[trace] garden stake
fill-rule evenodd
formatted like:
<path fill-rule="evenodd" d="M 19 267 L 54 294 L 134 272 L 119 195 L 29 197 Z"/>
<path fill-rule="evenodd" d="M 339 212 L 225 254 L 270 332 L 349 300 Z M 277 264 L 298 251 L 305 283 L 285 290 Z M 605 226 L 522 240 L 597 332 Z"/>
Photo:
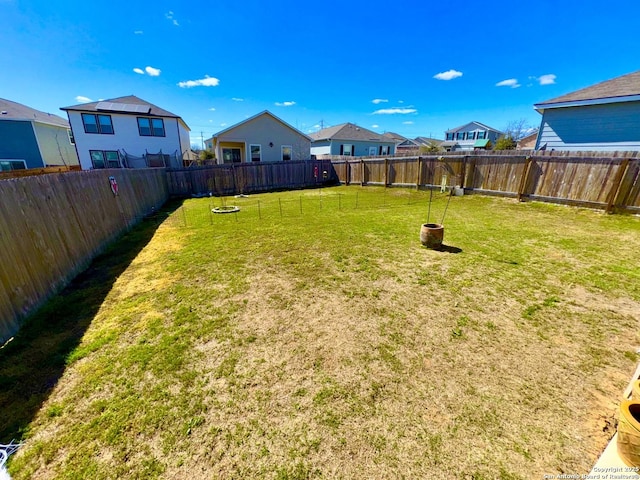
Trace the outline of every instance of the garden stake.
<path fill-rule="evenodd" d="M 451 189 L 450 194 L 445 207 L 440 225 L 443 225 L 445 216 L 449 205 L 450 200 L 453 195 L 454 190 L 452 186 Z"/>

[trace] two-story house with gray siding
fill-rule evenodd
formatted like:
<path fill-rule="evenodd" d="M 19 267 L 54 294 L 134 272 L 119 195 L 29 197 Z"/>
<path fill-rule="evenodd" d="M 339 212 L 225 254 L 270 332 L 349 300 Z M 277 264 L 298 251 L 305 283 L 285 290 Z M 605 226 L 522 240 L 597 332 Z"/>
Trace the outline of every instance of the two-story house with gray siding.
<path fill-rule="evenodd" d="M 469 123 L 453 129 L 445 131 L 445 140 L 440 146 L 447 151 L 471 151 L 479 149 L 491 149 L 496 142 L 504 133 L 496 129 L 490 127 L 479 122 L 473 121 Z"/>
<path fill-rule="evenodd" d="M 640 151 L 640 70 L 536 104 L 535 109 L 543 115 L 535 149 L 575 151 Z"/>
<path fill-rule="evenodd" d="M 311 149 L 311 155 L 323 155 L 364 156 L 377 156 L 386 155 L 391 156 L 395 154 L 396 142 L 393 138 L 387 137 L 351 123 L 347 123 L 323 129 L 310 135 L 312 140 Z"/>
<path fill-rule="evenodd" d="M 73 137 L 67 121 L 56 115 L 40 111 L 16 102 L 0 98 L 0 170 L 10 170 L 59 166 L 76 167 L 80 164 L 75 150 Z"/>

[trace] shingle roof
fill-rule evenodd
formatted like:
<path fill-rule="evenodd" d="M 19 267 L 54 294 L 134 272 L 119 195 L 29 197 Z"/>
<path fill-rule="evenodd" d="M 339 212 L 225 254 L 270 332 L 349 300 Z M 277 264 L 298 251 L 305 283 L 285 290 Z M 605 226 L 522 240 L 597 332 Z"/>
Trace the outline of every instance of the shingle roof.
<path fill-rule="evenodd" d="M 536 104 L 538 106 L 567 102 L 584 101 L 638 95 L 640 95 L 640 71 L 636 71 L 616 78 L 601 82 L 597 84 Z"/>
<path fill-rule="evenodd" d="M 326 140 L 326 139 L 335 140 L 356 140 L 367 141 L 386 142 L 388 143 L 393 141 L 377 133 L 350 123 L 347 123 L 326 128 L 310 135 L 313 141 Z"/>
<path fill-rule="evenodd" d="M 104 104 L 108 102 L 122 104 L 147 105 L 151 107 L 149 113 L 144 115 L 178 118 L 182 118 L 177 115 L 139 98 L 133 95 L 129 96 L 126 96 L 94 102 L 87 103 L 61 108 L 61 110 L 86 111 L 110 111 L 102 109 L 98 110 L 96 106 L 100 103 Z M 112 111 L 123 114 L 141 115 L 140 113 L 130 112 L 124 112 L 116 110 Z"/>
<path fill-rule="evenodd" d="M 499 133 L 503 133 L 501 131 L 493 128 L 481 123 L 476 121 L 473 121 L 456 128 L 451 129 L 446 131 L 446 133 L 455 133 L 459 131 L 467 131 L 466 127 L 467 127 L 472 124 L 474 124 L 483 129 L 488 130 L 494 131 Z"/>
<path fill-rule="evenodd" d="M 403 142 L 407 140 L 407 137 L 405 137 L 399 134 L 392 132 L 386 132 L 381 135 L 384 137 L 389 138 L 394 141 L 399 142 Z"/>
<path fill-rule="evenodd" d="M 427 145 L 431 143 L 438 144 L 438 145 L 444 141 L 442 140 L 427 137 L 423 137 L 419 136 L 414 139 L 417 143 L 419 143 L 423 145 Z"/>
<path fill-rule="evenodd" d="M 0 120 L 26 120 L 69 128 L 69 124 L 68 121 L 61 117 L 56 115 L 40 111 L 16 102 L 0 98 Z"/>

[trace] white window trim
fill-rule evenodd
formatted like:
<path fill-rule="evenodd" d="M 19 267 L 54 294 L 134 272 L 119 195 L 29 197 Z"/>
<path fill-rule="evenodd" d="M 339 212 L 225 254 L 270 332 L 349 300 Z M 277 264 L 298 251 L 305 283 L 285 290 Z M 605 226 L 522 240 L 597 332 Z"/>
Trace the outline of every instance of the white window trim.
<path fill-rule="evenodd" d="M 259 147 L 259 149 L 260 157 L 259 162 L 262 162 L 262 151 L 261 144 L 250 144 L 249 147 L 248 153 L 248 157 L 247 161 L 251 163 L 253 160 L 252 147 L 257 146 L 255 147 Z"/>
<path fill-rule="evenodd" d="M 284 158 L 284 150 L 285 148 L 289 148 L 290 152 L 290 160 L 293 160 L 293 149 L 291 145 L 281 145 L 281 161 L 285 161 Z"/>
<path fill-rule="evenodd" d="M 354 156 L 354 145 L 352 144 L 343 144 L 342 147 L 343 152 L 343 156 Z M 349 152 L 349 154 L 346 154 L 346 147 L 348 146 L 350 147 Z"/>

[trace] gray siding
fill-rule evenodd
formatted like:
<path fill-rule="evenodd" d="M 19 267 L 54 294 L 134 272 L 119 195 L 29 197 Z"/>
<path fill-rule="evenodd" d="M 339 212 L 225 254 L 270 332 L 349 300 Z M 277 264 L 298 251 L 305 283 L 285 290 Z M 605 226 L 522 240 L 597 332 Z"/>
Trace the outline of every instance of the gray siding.
<path fill-rule="evenodd" d="M 354 151 L 353 156 L 370 156 L 369 149 L 371 147 L 375 147 L 376 151 L 375 155 L 379 155 L 379 146 L 389 146 L 389 156 L 394 155 L 395 153 L 395 142 L 375 142 L 343 140 L 332 140 L 331 147 L 331 155 L 341 155 L 341 145 L 350 144 L 354 146 Z"/>
<path fill-rule="evenodd" d="M 537 150 L 546 144 L 546 149 L 577 151 L 599 150 L 604 151 L 635 151 L 640 150 L 640 102 L 630 102 L 599 105 L 546 109 L 543 114 L 540 131 L 536 145 Z"/>
<path fill-rule="evenodd" d="M 45 166 L 78 166 L 79 162 L 75 147 L 70 142 L 67 128 L 44 124 L 34 123 L 34 127 L 41 153 Z"/>
<path fill-rule="evenodd" d="M 28 168 L 39 168 L 44 167 L 43 159 L 40 153 L 34 132 L 31 122 L 23 121 L 4 120 L 0 122 L 0 159 L 12 159 L 25 160 Z"/>
<path fill-rule="evenodd" d="M 292 160 L 310 160 L 310 140 L 266 114 L 257 117 L 250 121 L 239 125 L 218 137 L 218 142 L 246 142 L 247 156 L 250 156 L 250 145 L 255 144 L 261 145 L 262 162 L 269 162 L 281 161 L 281 146 L 292 146 Z M 250 158 L 245 158 L 244 161 L 250 161 Z"/>

